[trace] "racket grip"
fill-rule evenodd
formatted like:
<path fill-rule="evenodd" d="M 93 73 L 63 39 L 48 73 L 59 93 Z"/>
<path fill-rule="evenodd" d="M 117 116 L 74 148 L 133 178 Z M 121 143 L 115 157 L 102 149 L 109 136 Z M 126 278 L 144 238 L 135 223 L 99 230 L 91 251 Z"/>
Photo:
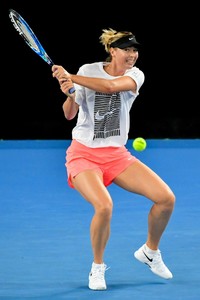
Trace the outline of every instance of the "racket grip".
<path fill-rule="evenodd" d="M 69 88 L 69 93 L 72 94 L 75 92 L 75 88 L 74 87 L 70 89 Z M 55 65 L 54 64 L 52 60 L 50 60 L 50 64 L 49 62 L 50 66 L 51 66 Z"/>
<path fill-rule="evenodd" d="M 75 92 L 75 88 L 74 87 L 70 89 L 69 88 L 69 93 L 72 94 Z"/>

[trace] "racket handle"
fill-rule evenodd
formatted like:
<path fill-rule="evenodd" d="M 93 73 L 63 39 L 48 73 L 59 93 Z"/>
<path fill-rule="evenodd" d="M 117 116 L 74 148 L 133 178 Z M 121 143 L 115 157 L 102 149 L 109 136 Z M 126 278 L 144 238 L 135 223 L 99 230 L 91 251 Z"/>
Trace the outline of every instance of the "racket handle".
<path fill-rule="evenodd" d="M 75 92 L 75 88 L 73 86 L 70 90 L 69 88 L 69 93 L 72 94 Z M 52 60 L 50 58 L 50 63 L 49 61 L 50 66 L 53 66 L 54 64 Z"/>
<path fill-rule="evenodd" d="M 69 93 L 72 94 L 75 92 L 75 88 L 73 86 L 70 90 L 69 88 Z"/>

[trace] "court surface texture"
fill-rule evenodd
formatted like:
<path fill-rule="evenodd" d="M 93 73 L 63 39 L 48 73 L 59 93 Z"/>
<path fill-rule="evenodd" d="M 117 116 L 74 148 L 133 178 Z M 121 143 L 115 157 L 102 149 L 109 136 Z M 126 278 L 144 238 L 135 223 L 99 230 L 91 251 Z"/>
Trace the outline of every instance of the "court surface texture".
<path fill-rule="evenodd" d="M 73 189 L 68 186 L 65 165 L 65 152 L 70 143 L 70 140 L 24 140 L 0 141 L 0 300 L 60 300 L 64 299 L 75 300 L 193 300 L 200 300 L 200 140 L 166 139 L 154 140 L 148 139 L 146 151 L 136 152 L 131 146 L 132 140 L 128 141 L 127 146 L 131 152 L 155 171 L 170 185 L 176 196 L 176 202 L 175 209 L 160 243 L 160 248 L 164 261 L 172 272 L 174 277 L 170 280 L 166 280 L 154 275 L 146 265 L 139 262 L 134 258 L 133 253 L 146 241 L 148 212 L 152 204 L 144 197 L 127 192 L 113 184 L 108 187 L 114 202 L 113 216 L 111 226 L 111 235 L 105 253 L 105 262 L 110 269 L 106 271 L 107 291 L 93 291 L 88 288 L 88 276 L 92 261 L 92 255 L 89 236 L 89 227 L 93 212 L 92 207 Z"/>

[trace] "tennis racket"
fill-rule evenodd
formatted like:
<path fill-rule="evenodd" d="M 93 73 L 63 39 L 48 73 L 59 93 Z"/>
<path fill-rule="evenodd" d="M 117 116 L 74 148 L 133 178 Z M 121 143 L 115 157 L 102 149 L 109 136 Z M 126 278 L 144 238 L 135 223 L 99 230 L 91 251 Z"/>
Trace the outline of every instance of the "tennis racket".
<path fill-rule="evenodd" d="M 55 65 L 54 64 L 52 60 L 46 52 L 36 36 L 28 24 L 22 17 L 19 13 L 12 9 L 9 9 L 9 16 L 14 27 L 19 34 L 24 40 L 29 47 L 39 56 L 48 64 L 51 66 Z M 76 89 L 72 88 L 69 91 L 70 94 L 74 93 Z"/>

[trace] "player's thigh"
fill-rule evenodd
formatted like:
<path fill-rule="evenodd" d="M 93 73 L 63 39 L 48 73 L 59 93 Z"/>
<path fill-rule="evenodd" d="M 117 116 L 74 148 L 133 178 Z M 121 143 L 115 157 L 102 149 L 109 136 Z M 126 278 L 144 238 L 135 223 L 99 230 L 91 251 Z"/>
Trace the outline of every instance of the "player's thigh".
<path fill-rule="evenodd" d="M 115 178 L 114 183 L 123 188 L 131 192 L 132 192 L 143 195 L 151 200 L 156 202 L 163 198 L 163 194 L 170 192 L 170 190 L 167 184 L 151 169 L 143 163 L 141 161 L 137 160 L 127 168 L 119 175 Z"/>
<path fill-rule="evenodd" d="M 87 171 L 80 172 L 76 177 L 72 179 L 73 184 L 76 190 L 89 202 L 95 207 L 101 206 L 104 205 L 112 205 L 112 200 L 110 195 L 108 191 L 103 182 L 103 178 L 101 173 L 95 170 L 85 170 Z"/>

